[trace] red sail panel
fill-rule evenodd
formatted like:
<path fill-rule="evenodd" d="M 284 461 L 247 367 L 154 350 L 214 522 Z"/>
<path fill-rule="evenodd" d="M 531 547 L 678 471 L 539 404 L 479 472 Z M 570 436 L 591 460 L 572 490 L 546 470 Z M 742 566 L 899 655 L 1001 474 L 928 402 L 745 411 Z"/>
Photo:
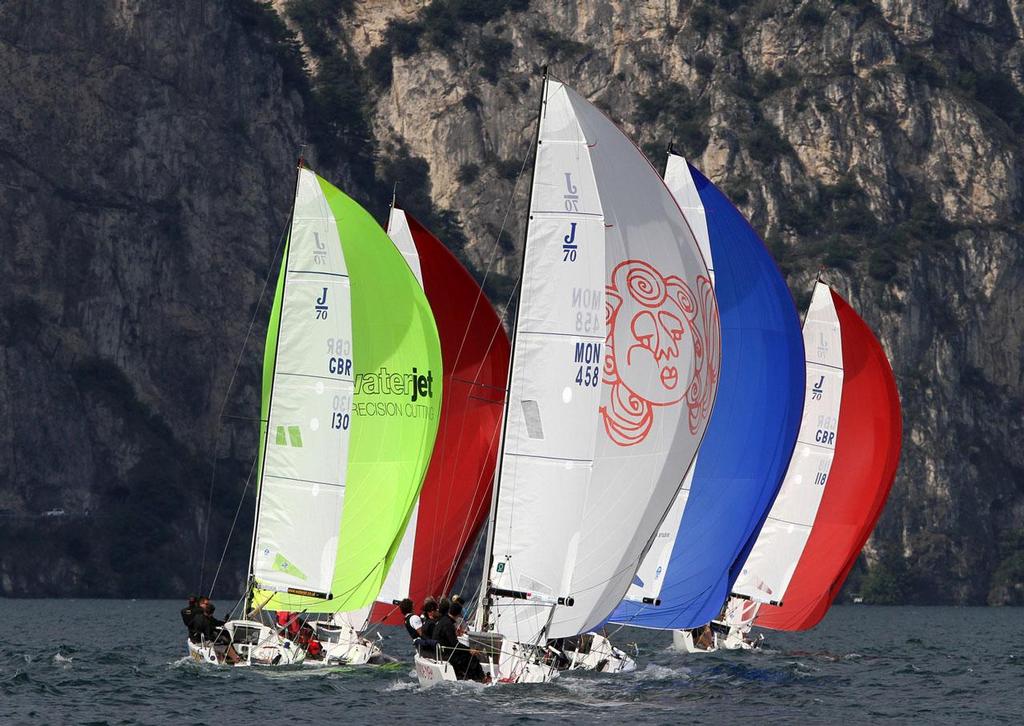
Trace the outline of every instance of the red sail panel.
<path fill-rule="evenodd" d="M 443 366 L 443 394 L 441 416 L 434 451 L 420 495 L 409 596 L 418 608 L 425 597 L 447 595 L 489 512 L 510 352 L 508 336 L 481 288 L 454 255 L 413 217 L 405 213 L 420 260 L 424 289 L 434 314 L 440 338 Z M 400 625 L 403 619 L 394 604 L 377 602 L 371 614 L 372 621 Z"/>
<path fill-rule="evenodd" d="M 832 295 L 840 323 L 845 371 L 834 458 L 828 482 L 808 541 L 780 607 L 763 605 L 754 624 L 778 630 L 806 630 L 820 622 L 837 595 L 882 512 L 896 473 L 902 438 L 901 408 L 892 369 L 880 344 L 870 329 L 845 300 L 833 290 Z"/>

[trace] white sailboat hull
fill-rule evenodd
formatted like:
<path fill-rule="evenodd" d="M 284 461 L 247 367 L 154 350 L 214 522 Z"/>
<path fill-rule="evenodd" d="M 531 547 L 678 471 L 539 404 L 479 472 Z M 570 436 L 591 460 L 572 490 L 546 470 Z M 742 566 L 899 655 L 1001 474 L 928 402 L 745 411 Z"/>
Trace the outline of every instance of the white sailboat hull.
<path fill-rule="evenodd" d="M 249 621 L 228 621 L 223 628 L 231 638 L 230 646 L 218 646 L 205 641 L 198 643 L 187 641 L 188 651 L 193 660 L 199 663 L 226 667 L 257 666 L 269 667 L 297 665 L 305 660 L 306 653 L 292 641 L 282 637 L 273 629 L 257 622 Z M 228 647 L 233 649 L 238 658 L 238 662 L 230 663 L 225 657 Z"/>
<path fill-rule="evenodd" d="M 673 647 L 675 650 L 689 653 L 707 653 L 717 650 L 717 642 L 707 649 L 701 648 L 697 646 L 690 631 L 684 630 L 673 630 Z"/>
<path fill-rule="evenodd" d="M 317 637 L 323 649 L 323 658 L 314 660 L 308 658 L 304 664 L 308 666 L 325 665 L 364 665 L 385 659 L 378 643 L 361 636 L 357 630 L 349 626 L 331 626 L 324 623 L 316 623 L 314 626 Z"/>
<path fill-rule="evenodd" d="M 587 633 L 580 637 L 578 643 L 581 647 L 574 649 L 564 649 L 563 653 L 570 661 L 569 666 L 565 670 L 573 670 L 594 671 L 604 673 L 617 673 L 632 672 L 636 670 L 636 661 L 614 645 L 605 636 L 595 633 Z"/>
<path fill-rule="evenodd" d="M 480 659 L 484 673 L 491 680 L 485 685 L 493 685 L 499 683 L 546 683 L 557 677 L 559 671 L 549 664 L 538 661 L 523 645 L 507 640 L 503 640 L 497 659 L 485 657 Z M 428 688 L 443 682 L 453 682 L 457 680 L 455 669 L 447 661 L 426 657 L 417 653 L 414 660 L 417 678 L 421 687 Z"/>

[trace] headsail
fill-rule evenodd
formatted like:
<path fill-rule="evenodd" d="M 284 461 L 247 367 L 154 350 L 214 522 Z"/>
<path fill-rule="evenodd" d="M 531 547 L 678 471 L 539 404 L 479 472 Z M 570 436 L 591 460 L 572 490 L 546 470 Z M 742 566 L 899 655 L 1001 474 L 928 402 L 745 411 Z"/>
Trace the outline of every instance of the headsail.
<path fill-rule="evenodd" d="M 837 595 L 881 513 L 895 477 L 902 440 L 902 424 L 899 397 L 891 367 L 880 343 L 866 324 L 840 295 L 822 285 L 833 302 L 841 333 L 843 372 L 842 391 L 834 454 L 825 489 L 809 538 L 784 595 L 781 607 L 763 605 L 754 624 L 781 630 L 804 630 L 812 627 L 820 621 Z"/>
<path fill-rule="evenodd" d="M 268 609 L 331 613 L 356 610 L 371 604 L 379 591 L 398 546 L 429 461 L 437 425 L 442 389 L 440 346 L 429 305 L 409 266 L 370 215 L 352 200 L 309 170 L 300 169 L 292 226 L 273 309 L 264 362 L 263 419 L 269 421 L 269 435 L 264 437 L 253 559 L 254 601 Z"/>
<path fill-rule="evenodd" d="M 833 460 L 843 383 L 843 359 L 840 326 L 829 288 L 819 282 L 815 286 L 803 328 L 807 371 L 803 415 L 795 449 L 779 493 L 733 588 L 733 593 L 761 603 L 781 602 L 804 548 L 817 512 Z"/>
<path fill-rule="evenodd" d="M 708 272 L 693 235 L 668 189 L 636 147 L 597 109 L 564 84 L 545 81 L 499 477 L 489 540 L 490 626 L 520 643 L 575 635 L 602 623 L 625 593 L 643 553 L 674 498 L 705 429 L 717 390 L 719 346 L 718 314 Z"/>
<path fill-rule="evenodd" d="M 402 621 L 392 601 L 408 596 L 418 604 L 427 596 L 447 594 L 486 518 L 491 494 L 509 360 L 508 335 L 480 287 L 452 253 L 416 220 L 397 207 L 392 209 L 388 232 L 413 269 L 420 275 L 437 322 L 444 366 L 444 390 L 442 411 L 434 453 L 419 499 L 416 515 L 411 519 L 400 549 L 371 619 L 396 624 Z"/>
<path fill-rule="evenodd" d="M 666 180 L 696 230 L 706 224 L 716 271 L 715 292 L 719 304 L 722 332 L 721 386 L 708 429 L 687 479 L 691 487 L 683 489 L 650 549 L 625 600 L 611 618 L 614 622 L 653 628 L 688 628 L 706 623 L 717 615 L 780 485 L 797 436 L 803 402 L 804 357 L 799 318 L 785 282 L 762 241 L 739 212 L 711 182 L 677 156 L 670 156 Z"/>

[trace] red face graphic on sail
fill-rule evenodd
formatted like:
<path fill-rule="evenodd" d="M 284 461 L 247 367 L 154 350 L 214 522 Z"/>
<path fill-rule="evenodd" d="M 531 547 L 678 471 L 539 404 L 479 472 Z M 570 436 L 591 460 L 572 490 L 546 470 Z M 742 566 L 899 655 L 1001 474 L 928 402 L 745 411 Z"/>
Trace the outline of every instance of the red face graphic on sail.
<path fill-rule="evenodd" d="M 689 429 L 693 434 L 709 413 L 717 372 L 717 317 L 714 313 L 714 300 L 710 283 L 705 277 L 698 278 L 698 295 L 678 276 L 665 277 L 647 262 L 628 259 L 617 266 L 606 289 L 606 312 L 608 335 L 604 365 L 604 381 L 612 386 L 609 405 L 601 408 L 606 430 L 611 440 L 622 446 L 636 445 L 647 437 L 654 419 L 655 408 L 676 405 L 685 398 L 689 409 Z"/>

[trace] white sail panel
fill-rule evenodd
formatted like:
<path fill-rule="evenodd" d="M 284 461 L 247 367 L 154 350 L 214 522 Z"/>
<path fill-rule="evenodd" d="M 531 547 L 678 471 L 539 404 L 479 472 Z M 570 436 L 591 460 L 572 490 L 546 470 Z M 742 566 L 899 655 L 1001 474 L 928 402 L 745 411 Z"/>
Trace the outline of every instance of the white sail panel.
<path fill-rule="evenodd" d="M 658 600 L 664 581 L 663 576 L 666 570 L 674 548 L 700 453 L 698 452 L 685 475 L 684 481 L 650 548 L 644 558 L 626 595 L 626 599 L 638 602 L 654 602 Z M 675 199 L 696 239 L 713 285 L 714 281 L 713 260 L 705 210 L 686 160 L 681 156 L 669 153 L 666 167 L 665 184 Z"/>
<path fill-rule="evenodd" d="M 696 465 L 696 457 L 687 472 L 682 486 L 660 526 L 654 540 L 644 557 L 626 594 L 625 599 L 637 602 L 653 603 L 658 601 L 664 581 L 664 577 L 674 548 L 690 491 Z"/>
<path fill-rule="evenodd" d="M 548 84 L 540 126 L 513 362 L 492 534 L 490 585 L 496 588 L 534 593 L 550 600 L 566 595 L 571 584 L 583 522 L 582 503 L 587 495 L 598 425 L 605 328 L 604 275 L 605 227 L 589 157 L 586 138 L 575 119 L 565 91 L 557 84 Z M 493 628 L 523 643 L 540 638 L 551 608 L 521 599 L 496 597 L 491 610 Z"/>
<path fill-rule="evenodd" d="M 817 282 L 803 327 L 807 376 L 803 417 L 795 449 L 778 495 L 733 588 L 734 593 L 765 603 L 780 603 L 804 549 L 823 495 L 834 453 L 843 381 L 842 345 L 839 323 L 831 293 L 826 285 Z"/>
<path fill-rule="evenodd" d="M 402 209 L 392 206 L 389 215 L 387 230 L 388 235 L 410 267 L 420 285 L 423 285 L 421 266 L 419 255 L 416 249 L 405 213 Z"/>
<path fill-rule="evenodd" d="M 610 121 L 575 92 L 560 83 L 548 81 L 542 117 L 509 403 L 508 420 L 496 512 L 490 578 L 491 586 L 537 593 L 551 602 L 564 597 L 565 606 L 540 606 L 536 600 L 497 598 L 497 628 L 516 640 L 568 637 L 586 631 L 606 618 L 625 594 L 644 553 L 673 502 L 708 421 L 717 385 L 719 344 L 717 312 L 708 273 L 694 237 L 679 208 L 655 170 Z M 601 345 L 601 383 L 594 389 L 578 371 L 595 345 Z M 604 291 L 601 326 L 588 324 L 587 294 Z M 572 261 L 565 256 L 572 223 L 585 234 Z M 588 236 L 599 221 L 603 231 L 596 250 Z"/>
<path fill-rule="evenodd" d="M 290 588 L 328 594 L 333 578 L 344 495 L 349 423 L 353 388 L 349 281 L 336 223 L 314 174 L 302 168 L 299 177 L 284 276 L 276 361 L 272 383 L 267 437 L 262 468 L 254 558 L 254 575 L 261 588 L 283 590 Z"/>
<path fill-rule="evenodd" d="M 694 235 L 712 280 L 714 279 L 714 266 L 707 221 L 706 212 L 685 158 L 679 155 L 670 153 L 667 159 L 664 181 L 683 213 L 687 223 Z"/>
<path fill-rule="evenodd" d="M 389 603 L 409 596 L 416 536 L 419 505 L 418 501 L 413 507 L 404 535 L 377 599 L 380 602 Z M 387 234 L 409 265 L 421 287 L 423 284 L 421 266 L 419 256 L 404 211 L 393 205 L 389 215 Z M 352 619 L 360 620 L 357 612 Z"/>

